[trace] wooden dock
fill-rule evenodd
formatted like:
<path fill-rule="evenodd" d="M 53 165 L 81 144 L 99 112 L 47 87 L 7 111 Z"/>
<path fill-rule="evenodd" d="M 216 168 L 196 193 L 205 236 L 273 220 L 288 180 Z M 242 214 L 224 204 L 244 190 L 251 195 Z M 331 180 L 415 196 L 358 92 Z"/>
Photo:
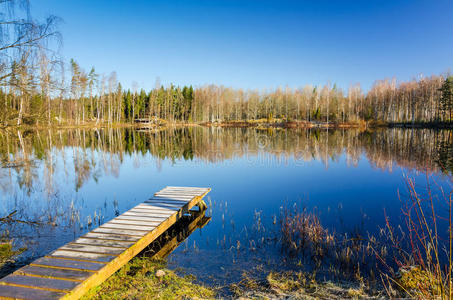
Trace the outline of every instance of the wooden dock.
<path fill-rule="evenodd" d="M 38 259 L 0 280 L 0 299 L 78 299 L 90 289 L 100 284 L 113 274 L 185 215 L 196 205 L 204 211 L 206 205 L 203 201 L 203 197 L 209 192 L 210 188 L 180 187 L 166 187 L 144 202 L 70 243 L 66 244 L 48 255 Z"/>

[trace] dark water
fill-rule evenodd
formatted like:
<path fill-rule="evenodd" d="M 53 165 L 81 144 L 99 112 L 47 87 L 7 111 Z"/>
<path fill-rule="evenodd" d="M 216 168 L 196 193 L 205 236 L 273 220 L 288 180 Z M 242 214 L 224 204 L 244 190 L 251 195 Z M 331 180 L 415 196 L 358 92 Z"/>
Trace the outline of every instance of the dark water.
<path fill-rule="evenodd" d="M 401 223 L 401 204 L 397 191 L 405 198 L 406 193 L 403 175 L 413 177 L 420 186 L 426 185 L 426 172 L 442 186 L 450 187 L 453 164 L 453 140 L 451 131 L 389 129 L 367 132 L 352 130 L 337 130 L 227 129 L 193 127 L 155 131 L 135 131 L 131 129 L 19 131 L 0 132 L 0 158 L 3 166 L 0 170 L 0 217 L 16 211 L 12 219 L 39 223 L 0 222 L 3 239 L 13 239 L 15 247 L 27 247 L 26 251 L 19 257 L 15 266 L 28 262 L 55 249 L 87 231 L 136 205 L 167 185 L 212 187 L 207 200 L 212 221 L 201 230 L 197 230 L 169 256 L 169 266 L 195 275 L 202 281 L 221 285 L 237 281 L 244 270 L 260 272 L 290 263 L 282 253 L 278 240 L 278 219 L 283 207 L 290 207 L 295 203 L 319 214 L 323 225 L 337 232 L 377 232 L 384 224 L 384 214 L 396 224 Z"/>

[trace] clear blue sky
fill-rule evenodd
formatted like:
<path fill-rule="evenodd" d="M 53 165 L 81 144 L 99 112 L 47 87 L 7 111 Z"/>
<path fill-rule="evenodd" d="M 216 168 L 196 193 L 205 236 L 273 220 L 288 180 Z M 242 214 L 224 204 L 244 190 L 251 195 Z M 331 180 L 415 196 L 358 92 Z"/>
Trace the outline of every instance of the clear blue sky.
<path fill-rule="evenodd" d="M 375 79 L 389 78 L 394 76 L 401 80 L 408 80 L 421 73 L 425 75 L 438 74 L 450 70 L 453 65 L 453 0 L 429 1 L 408 0 L 380 1 L 367 0 L 359 1 L 322 1 L 248 0 L 230 1 L 208 0 L 204 1 L 162 0 L 80 0 L 76 1 L 56 0 L 32 0 L 32 9 L 36 17 L 52 14 L 62 17 L 64 22 L 60 27 L 64 40 L 62 53 L 67 60 L 74 57 L 87 71 L 93 64 L 100 73 L 117 72 L 119 80 L 128 88 L 134 80 L 145 89 L 153 88 L 157 76 L 161 78 L 162 83 L 191 84 L 198 86 L 211 83 L 244 88 L 273 88 L 280 86 L 298 87 L 307 84 L 323 84 L 329 81 L 346 88 L 349 84 L 360 82 L 367 90 Z"/>

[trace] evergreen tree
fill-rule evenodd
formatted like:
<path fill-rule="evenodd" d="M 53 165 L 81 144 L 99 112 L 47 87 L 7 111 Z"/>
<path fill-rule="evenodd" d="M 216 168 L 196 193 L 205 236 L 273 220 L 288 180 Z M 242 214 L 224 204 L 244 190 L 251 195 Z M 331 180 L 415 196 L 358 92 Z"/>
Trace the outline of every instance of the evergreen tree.
<path fill-rule="evenodd" d="M 440 104 L 442 109 L 444 113 L 448 112 L 449 116 L 449 121 L 453 120 L 452 119 L 453 103 L 453 76 L 450 76 L 445 79 L 445 81 L 440 89 L 441 93 Z"/>

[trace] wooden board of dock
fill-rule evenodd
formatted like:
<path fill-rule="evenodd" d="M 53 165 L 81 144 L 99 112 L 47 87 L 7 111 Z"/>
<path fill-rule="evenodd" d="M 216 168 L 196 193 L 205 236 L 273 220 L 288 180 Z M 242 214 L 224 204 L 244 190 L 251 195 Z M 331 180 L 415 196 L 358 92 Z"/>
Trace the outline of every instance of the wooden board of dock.
<path fill-rule="evenodd" d="M 187 187 L 173 187 L 169 186 L 154 194 L 152 198 L 142 203 L 77 239 L 59 248 L 50 254 L 36 260 L 0 280 L 0 299 L 78 299 L 90 289 L 100 284 L 139 253 L 186 214 L 196 205 L 203 209 L 206 205 L 202 199 L 210 190 L 209 188 Z"/>

